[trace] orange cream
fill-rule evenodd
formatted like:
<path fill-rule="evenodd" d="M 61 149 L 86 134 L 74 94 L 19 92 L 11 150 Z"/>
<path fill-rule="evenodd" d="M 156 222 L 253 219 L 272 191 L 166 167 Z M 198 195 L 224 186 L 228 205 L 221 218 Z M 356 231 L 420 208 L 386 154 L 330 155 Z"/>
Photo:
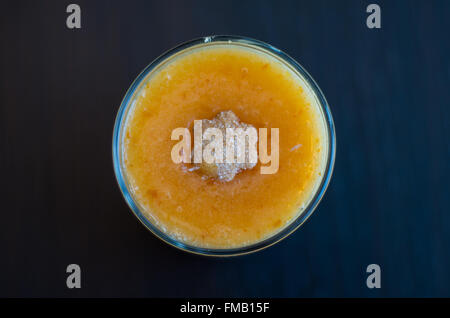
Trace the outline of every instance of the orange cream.
<path fill-rule="evenodd" d="M 248 46 L 223 43 L 193 47 L 175 55 L 154 69 L 131 108 L 126 122 L 124 142 L 124 165 L 131 192 L 148 219 L 160 229 L 181 242 L 198 247 L 217 248 L 234 248 L 253 244 L 281 230 L 301 213 L 311 199 L 323 177 L 328 148 L 328 141 L 322 112 L 306 81 L 284 62 L 274 56 Z M 175 164 L 171 158 L 171 149 L 177 141 L 171 141 L 171 131 L 179 127 L 191 127 L 194 120 L 212 118 L 222 111 L 231 110 L 244 122 L 259 128 L 279 128 L 279 168 L 276 174 L 260 174 L 260 162 L 252 169 L 242 171 L 230 182 L 202 178 L 199 173 L 190 171 L 182 164 Z"/>

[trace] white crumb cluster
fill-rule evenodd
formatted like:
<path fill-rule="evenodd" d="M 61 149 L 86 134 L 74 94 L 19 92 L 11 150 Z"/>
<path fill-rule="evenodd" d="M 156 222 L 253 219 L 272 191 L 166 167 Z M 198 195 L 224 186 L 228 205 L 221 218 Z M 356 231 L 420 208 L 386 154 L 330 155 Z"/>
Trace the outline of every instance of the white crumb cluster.
<path fill-rule="evenodd" d="M 246 142 L 245 133 L 244 131 L 250 128 L 255 129 L 255 127 L 240 121 L 240 120 L 233 111 L 224 111 L 217 114 L 212 120 L 204 119 L 202 121 L 202 128 L 203 134 L 207 128 L 216 128 L 220 129 L 224 137 L 223 146 L 223 163 L 213 163 L 209 164 L 203 161 L 201 164 L 194 164 L 194 167 L 204 174 L 205 177 L 211 177 L 226 182 L 233 180 L 236 175 L 243 170 L 250 169 L 256 166 L 256 160 L 253 162 L 250 158 L 250 142 Z M 226 144 L 234 143 L 235 163 L 226 163 Z M 242 130 L 238 130 L 237 137 L 226 135 L 226 128 L 242 128 Z M 203 149 L 209 144 L 210 140 L 202 140 Z M 242 146 L 245 148 L 244 154 L 237 150 Z M 241 142 L 245 143 L 243 146 Z"/>

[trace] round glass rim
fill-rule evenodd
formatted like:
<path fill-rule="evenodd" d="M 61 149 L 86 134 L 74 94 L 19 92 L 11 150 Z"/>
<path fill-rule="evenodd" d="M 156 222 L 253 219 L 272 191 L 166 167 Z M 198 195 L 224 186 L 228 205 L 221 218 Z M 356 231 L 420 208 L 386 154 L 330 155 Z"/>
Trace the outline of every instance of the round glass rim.
<path fill-rule="evenodd" d="M 336 139 L 333 118 L 326 99 L 320 88 L 306 70 L 297 62 L 287 54 L 267 43 L 243 36 L 213 35 L 194 39 L 183 43 L 165 52 L 148 65 L 144 69 L 133 82 L 123 98 L 114 123 L 112 146 L 113 166 L 117 182 L 124 198 L 132 212 L 144 226 L 158 238 L 170 245 L 184 251 L 199 255 L 220 257 L 242 255 L 262 250 L 279 242 L 293 233 L 310 217 L 317 207 L 325 193 L 331 179 L 334 167 L 336 148 Z M 328 136 L 328 154 L 323 177 L 312 199 L 299 215 L 284 228 L 262 240 L 250 245 L 233 248 L 210 248 L 194 246 L 179 241 L 162 231 L 143 214 L 139 208 L 128 188 L 122 163 L 122 134 L 126 121 L 126 115 L 134 100 L 135 95 L 146 81 L 148 75 L 163 62 L 174 55 L 194 46 L 217 42 L 241 44 L 265 51 L 279 58 L 300 74 L 317 98 L 322 109 Z"/>

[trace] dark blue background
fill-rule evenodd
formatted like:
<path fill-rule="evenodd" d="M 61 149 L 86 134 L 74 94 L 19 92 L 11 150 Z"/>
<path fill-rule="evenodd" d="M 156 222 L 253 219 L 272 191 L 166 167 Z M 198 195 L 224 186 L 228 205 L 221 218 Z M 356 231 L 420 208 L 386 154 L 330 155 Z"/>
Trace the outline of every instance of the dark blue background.
<path fill-rule="evenodd" d="M 65 25 L 67 1 L 12 1 L 2 5 L 0 24 L 1 45 L 0 56 L 0 164 L 2 168 L 0 240 L 0 296 L 274 296 L 305 297 L 450 296 L 450 260 L 449 167 L 450 1 L 212 1 L 80 1 L 82 12 L 82 30 L 68 30 Z M 164 51 L 186 40 L 212 34 L 234 34 L 252 37 L 269 43 L 287 52 L 307 69 L 322 89 L 330 104 L 336 125 L 337 145 L 335 173 L 320 207 L 299 231 L 275 246 L 252 255 L 228 259 L 210 259 L 183 253 L 164 244 L 150 234 L 129 211 L 115 182 L 111 156 L 111 141 L 114 118 L 126 89 L 145 66 Z M 80 264 L 82 271 L 82 289 L 67 290 L 65 267 L 71 263 Z M 372 263 L 380 264 L 382 272 L 382 289 L 373 291 L 366 287 L 366 266 Z M 366 6 L 373 2 L 382 8 L 382 28 L 378 30 L 366 28 Z"/>

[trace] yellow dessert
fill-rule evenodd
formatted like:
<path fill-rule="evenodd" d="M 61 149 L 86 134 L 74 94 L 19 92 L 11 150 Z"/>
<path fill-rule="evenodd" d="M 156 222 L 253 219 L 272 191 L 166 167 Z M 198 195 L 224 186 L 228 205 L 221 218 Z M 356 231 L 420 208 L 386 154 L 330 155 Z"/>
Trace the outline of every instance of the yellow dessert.
<path fill-rule="evenodd" d="M 318 104 L 305 81 L 282 61 L 271 55 L 244 45 L 221 43 L 192 48 L 165 61 L 154 70 L 131 108 L 126 122 L 124 142 L 124 165 L 131 192 L 148 219 L 160 229 L 183 243 L 199 247 L 227 249 L 249 245 L 268 237 L 281 230 L 302 212 L 303 207 L 307 205 L 322 179 L 327 157 L 327 136 L 323 115 Z M 240 171 L 231 181 L 227 182 L 212 178 L 206 178 L 188 164 L 174 163 L 171 158 L 171 151 L 176 141 L 171 140 L 171 133 L 175 128 L 184 127 L 192 129 L 193 120 L 212 119 L 222 111 L 231 111 L 243 122 L 258 128 L 279 128 L 279 170 L 273 174 L 261 174 L 259 161 L 253 168 Z"/>

